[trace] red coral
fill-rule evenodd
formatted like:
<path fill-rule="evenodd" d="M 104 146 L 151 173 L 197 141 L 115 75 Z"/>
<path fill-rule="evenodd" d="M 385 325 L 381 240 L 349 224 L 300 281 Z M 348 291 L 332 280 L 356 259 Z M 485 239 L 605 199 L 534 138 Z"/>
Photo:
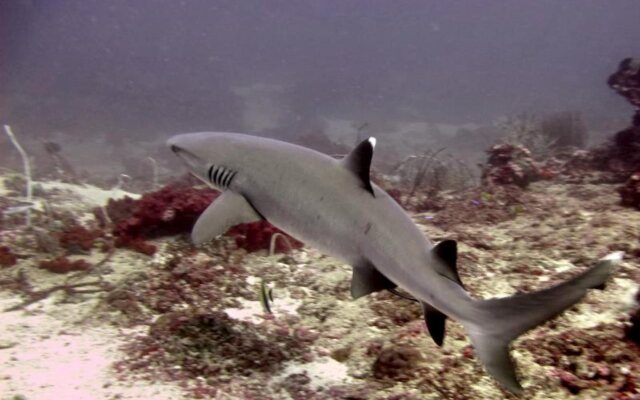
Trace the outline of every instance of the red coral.
<path fill-rule="evenodd" d="M 275 252 L 285 253 L 293 249 L 301 248 L 303 246 L 302 242 L 294 239 L 284 233 L 266 221 L 255 222 L 238 225 L 230 229 L 226 234 L 234 238 L 237 246 L 244 249 L 249 252 L 253 252 L 261 250 L 269 249 L 272 236 L 277 233 L 284 235 L 285 239 L 279 238 L 276 241 Z"/>
<path fill-rule="evenodd" d="M 108 215 L 114 225 L 113 233 L 116 238 L 116 246 L 129 248 L 147 255 L 153 254 L 156 250 L 155 246 L 145 242 L 146 239 L 189 232 L 199 216 L 220 193 L 210 189 L 198 189 L 185 184 L 177 183 L 168 185 L 157 191 L 144 194 L 141 199 L 135 200 L 128 197 L 118 200 L 109 200 L 106 209 Z M 96 217 L 104 222 L 105 218 L 101 210 L 93 210 Z"/>
<path fill-rule="evenodd" d="M 90 251 L 92 248 L 96 239 L 102 236 L 102 231 L 98 230 L 90 230 L 78 225 L 69 225 L 59 235 L 59 242 L 62 247 L 66 249 L 69 253 L 76 254 Z"/>
<path fill-rule="evenodd" d="M 6 246 L 0 246 L 0 266 L 3 267 L 10 267 L 16 264 L 17 262 L 17 258 L 12 252 L 10 248 Z"/>
<path fill-rule="evenodd" d="M 118 221 L 112 217 L 115 226 L 113 234 L 118 237 L 128 236 L 132 238 L 151 238 L 188 232 L 199 216 L 220 193 L 210 189 L 198 189 L 182 184 L 175 184 L 166 186 L 157 191 L 144 194 L 141 199 L 132 204 L 132 212 L 126 219 Z"/>
<path fill-rule="evenodd" d="M 45 260 L 39 263 L 39 268 L 47 270 L 54 273 L 66 273 L 72 271 L 80 271 L 89 269 L 92 265 L 83 260 L 78 260 L 72 261 L 65 257 L 59 257 L 52 260 Z"/>
<path fill-rule="evenodd" d="M 108 200 L 106 207 L 102 208 L 98 207 L 93 210 L 93 214 L 98 222 L 100 227 L 104 228 L 108 226 L 110 221 L 119 222 L 131 217 L 137 200 L 134 199 L 128 196 L 122 198 L 117 200 L 113 199 Z"/>
<path fill-rule="evenodd" d="M 120 200 L 110 200 L 107 206 L 107 211 L 114 225 L 113 233 L 116 238 L 116 246 L 130 248 L 139 252 L 150 255 L 156 251 L 155 246 L 146 243 L 145 239 L 190 232 L 195 222 L 202 212 L 219 196 L 219 192 L 209 189 L 199 189 L 180 183 L 166 186 L 159 190 L 145 194 L 138 201 L 127 198 Z M 285 234 L 264 220 L 251 223 L 239 225 L 230 229 L 227 234 L 235 239 L 237 246 L 251 252 L 269 248 L 271 237 L 277 233 Z M 275 251 L 283 253 L 295 248 L 302 248 L 302 243 L 290 237 L 285 235 L 285 240 L 277 239 Z M 102 213 L 95 210 L 96 217 Z"/>
<path fill-rule="evenodd" d="M 157 247 L 141 238 L 133 238 L 129 236 L 124 236 L 116 238 L 115 245 L 116 247 L 127 248 L 137 252 L 145 255 L 152 256 L 157 251 Z"/>

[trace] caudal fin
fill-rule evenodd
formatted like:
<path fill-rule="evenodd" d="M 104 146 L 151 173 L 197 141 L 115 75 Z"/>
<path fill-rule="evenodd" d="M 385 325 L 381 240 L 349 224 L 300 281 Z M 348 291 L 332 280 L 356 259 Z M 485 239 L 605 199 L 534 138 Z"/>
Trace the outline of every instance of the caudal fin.
<path fill-rule="evenodd" d="M 478 317 L 476 321 L 464 323 L 475 349 L 477 355 L 487 371 L 502 385 L 511 392 L 518 393 L 522 388 L 517 379 L 509 354 L 509 343 L 522 334 L 538 325 L 548 321 L 573 305 L 586 295 L 587 289 L 603 287 L 614 266 L 620 262 L 623 256 L 623 252 L 615 252 L 598 261 L 594 266 L 581 274 L 567 281 L 552 287 L 540 291 L 503 298 L 478 301 L 477 306 Z"/>

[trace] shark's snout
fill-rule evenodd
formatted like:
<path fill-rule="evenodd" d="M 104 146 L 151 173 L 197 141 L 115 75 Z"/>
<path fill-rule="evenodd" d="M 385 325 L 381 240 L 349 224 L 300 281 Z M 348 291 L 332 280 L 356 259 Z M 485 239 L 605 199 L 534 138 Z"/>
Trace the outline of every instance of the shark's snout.
<path fill-rule="evenodd" d="M 170 141 L 167 144 L 173 153 L 177 155 L 185 164 L 189 168 L 191 172 L 197 173 L 201 171 L 205 166 L 206 162 L 191 152 Z"/>

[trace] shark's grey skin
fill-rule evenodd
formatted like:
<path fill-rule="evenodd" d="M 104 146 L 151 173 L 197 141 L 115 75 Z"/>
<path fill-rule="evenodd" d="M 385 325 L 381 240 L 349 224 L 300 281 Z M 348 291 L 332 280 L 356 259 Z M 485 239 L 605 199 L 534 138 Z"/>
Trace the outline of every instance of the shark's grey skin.
<path fill-rule="evenodd" d="M 196 223 L 192 236 L 195 243 L 201 243 L 225 232 L 230 226 L 240 223 L 264 219 L 307 244 L 345 261 L 353 266 L 352 294 L 355 298 L 380 290 L 401 287 L 422 303 L 430 333 L 436 343 L 442 345 L 446 317 L 454 318 L 464 325 L 484 366 L 503 386 L 516 393 L 521 390 L 508 354 L 508 346 L 512 339 L 555 316 L 581 299 L 589 288 L 603 286 L 612 268 L 623 256 L 617 253 L 599 261 L 590 269 L 569 281 L 542 291 L 500 299 L 474 300 L 466 293 L 456 271 L 457 248 L 455 241 L 445 241 L 436 245 L 424 236 L 406 212 L 384 191 L 369 181 L 369 169 L 375 143 L 373 138 L 364 141 L 341 161 L 307 148 L 275 140 L 241 134 L 220 132 L 183 134 L 172 138 L 166 143 L 183 160 L 194 175 L 225 192 L 203 214 Z"/>

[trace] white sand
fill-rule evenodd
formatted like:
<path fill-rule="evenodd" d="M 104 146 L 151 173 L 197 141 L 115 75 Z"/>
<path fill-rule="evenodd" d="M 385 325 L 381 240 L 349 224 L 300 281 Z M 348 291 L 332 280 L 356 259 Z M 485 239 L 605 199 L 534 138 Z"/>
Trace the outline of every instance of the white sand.
<path fill-rule="evenodd" d="M 116 376 L 112 366 L 113 362 L 124 358 L 119 348 L 133 331 L 123 331 L 107 325 L 97 326 L 93 323 L 81 325 L 76 323 L 82 306 L 86 311 L 87 304 L 55 304 L 54 299 L 47 299 L 30 306 L 27 311 L 4 312 L 0 314 L 0 399 L 4 400 L 20 394 L 29 400 L 69 399 L 78 400 L 107 399 L 141 399 L 174 400 L 184 398 L 180 388 L 160 383 L 150 383 L 142 380 L 122 381 Z M 0 309 L 6 309 L 18 302 L 4 293 L 0 299 Z"/>

